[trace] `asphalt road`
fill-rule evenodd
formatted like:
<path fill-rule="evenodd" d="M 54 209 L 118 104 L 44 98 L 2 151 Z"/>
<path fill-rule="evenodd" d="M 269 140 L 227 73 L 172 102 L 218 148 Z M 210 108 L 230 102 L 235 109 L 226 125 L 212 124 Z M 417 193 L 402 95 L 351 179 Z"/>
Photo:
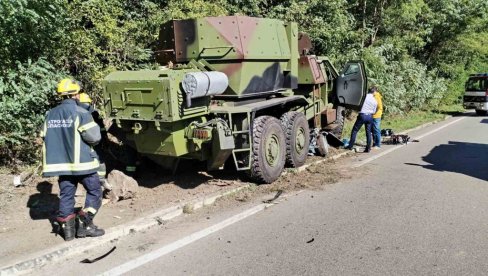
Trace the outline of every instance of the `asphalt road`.
<path fill-rule="evenodd" d="M 96 274 L 106 272 L 138 259 L 155 257 L 151 262 L 135 264 L 127 275 L 448 275 L 486 275 L 488 271 L 488 131 L 488 117 L 468 116 L 459 121 L 455 118 L 410 134 L 413 138 L 443 125 L 452 124 L 409 145 L 401 147 L 358 168 L 353 168 L 355 177 L 330 186 L 320 191 L 305 191 L 273 206 L 159 257 L 153 256 L 163 247 L 207 227 L 214 225 L 256 205 L 250 204 L 227 210 L 213 210 L 188 218 L 182 218 L 160 228 L 131 236 L 118 244 L 117 250 L 105 259 L 93 264 L 79 264 L 80 260 L 87 257 L 95 257 L 110 249 L 111 245 L 105 245 L 96 251 L 73 257 L 63 263 L 45 267 L 38 271 L 39 274 L 78 274 Z M 380 151 L 351 158 L 351 164 L 389 149 L 385 148 Z"/>

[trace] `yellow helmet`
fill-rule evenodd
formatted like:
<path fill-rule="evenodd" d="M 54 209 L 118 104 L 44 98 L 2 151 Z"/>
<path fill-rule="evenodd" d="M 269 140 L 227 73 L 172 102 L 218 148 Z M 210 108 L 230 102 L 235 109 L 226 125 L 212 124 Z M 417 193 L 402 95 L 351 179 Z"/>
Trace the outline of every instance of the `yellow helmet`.
<path fill-rule="evenodd" d="M 90 104 L 92 101 L 92 100 L 88 94 L 83 92 L 81 93 L 80 94 L 79 102 L 84 103 Z"/>
<path fill-rule="evenodd" d="M 57 86 L 57 90 L 58 94 L 62 96 L 78 94 L 81 89 L 81 88 L 80 84 L 76 81 L 72 79 L 68 78 L 65 78 L 60 81 Z"/>

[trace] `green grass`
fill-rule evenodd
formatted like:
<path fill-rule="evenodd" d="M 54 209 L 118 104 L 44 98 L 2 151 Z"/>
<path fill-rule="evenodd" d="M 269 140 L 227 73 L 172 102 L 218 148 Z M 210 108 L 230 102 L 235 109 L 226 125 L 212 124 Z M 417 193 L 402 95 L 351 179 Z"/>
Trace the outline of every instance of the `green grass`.
<path fill-rule="evenodd" d="M 392 129 L 396 134 L 406 130 L 411 129 L 426 123 L 444 119 L 446 115 L 458 113 L 464 110 L 455 106 L 445 106 L 435 111 L 413 111 L 407 114 L 396 114 L 384 116 L 381 122 L 381 129 Z M 351 134 L 352 128 L 356 119 L 355 115 L 350 118 L 346 119 L 344 130 L 343 137 L 349 139 Z M 357 144 L 366 144 L 366 137 L 364 127 L 362 127 L 357 136 L 356 141 Z"/>

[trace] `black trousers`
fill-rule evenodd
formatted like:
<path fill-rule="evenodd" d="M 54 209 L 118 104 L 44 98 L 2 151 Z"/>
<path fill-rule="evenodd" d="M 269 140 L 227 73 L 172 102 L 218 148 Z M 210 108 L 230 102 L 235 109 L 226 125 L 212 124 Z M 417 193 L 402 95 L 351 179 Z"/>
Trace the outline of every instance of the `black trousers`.
<path fill-rule="evenodd" d="M 365 125 L 367 143 L 366 150 L 370 150 L 371 146 L 371 133 L 373 121 L 372 114 L 369 114 L 359 113 L 355 123 L 353 127 L 349 144 L 350 147 L 354 146 L 354 145 L 356 138 L 358 132 L 363 125 Z"/>

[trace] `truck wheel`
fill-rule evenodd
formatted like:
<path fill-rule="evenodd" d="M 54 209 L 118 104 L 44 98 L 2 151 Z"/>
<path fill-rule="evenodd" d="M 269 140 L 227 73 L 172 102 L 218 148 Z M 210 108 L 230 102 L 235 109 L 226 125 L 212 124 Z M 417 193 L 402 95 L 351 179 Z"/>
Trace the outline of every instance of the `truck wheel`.
<path fill-rule="evenodd" d="M 308 154 L 310 139 L 310 132 L 307 120 L 303 113 L 297 112 L 288 112 L 283 114 L 280 120 L 285 134 L 286 148 L 286 165 L 295 168 L 302 166 L 305 162 Z"/>
<path fill-rule="evenodd" d="M 487 115 L 487 111 L 483 110 L 475 110 L 476 114 L 479 116 L 483 116 Z"/>
<path fill-rule="evenodd" d="M 285 162 L 285 136 L 279 120 L 270 116 L 260 116 L 253 121 L 252 146 L 252 157 L 251 168 L 249 172 L 251 178 L 255 181 L 261 183 L 271 183 L 278 178 L 283 170 Z"/>
<path fill-rule="evenodd" d="M 345 120 L 345 114 L 346 112 L 345 107 L 341 106 L 338 106 L 336 110 L 336 121 L 334 124 L 336 125 L 330 132 L 339 139 L 342 138 L 343 131 Z"/>

